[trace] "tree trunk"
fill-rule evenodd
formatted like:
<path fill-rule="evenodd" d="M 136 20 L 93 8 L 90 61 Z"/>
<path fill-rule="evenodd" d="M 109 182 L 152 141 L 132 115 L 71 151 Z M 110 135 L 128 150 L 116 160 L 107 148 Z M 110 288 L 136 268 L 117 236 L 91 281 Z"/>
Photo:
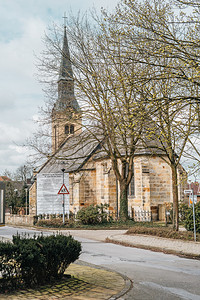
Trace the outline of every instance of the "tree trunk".
<path fill-rule="evenodd" d="M 172 186 L 173 204 L 173 229 L 177 231 L 179 230 L 179 216 L 178 199 L 178 189 L 177 174 L 177 170 L 176 166 L 172 165 L 171 164 L 172 174 Z"/>
<path fill-rule="evenodd" d="M 120 210 L 119 217 L 120 215 L 120 220 L 125 221 L 128 219 L 128 195 L 127 197 L 128 193 L 128 188 L 126 184 L 120 182 Z"/>

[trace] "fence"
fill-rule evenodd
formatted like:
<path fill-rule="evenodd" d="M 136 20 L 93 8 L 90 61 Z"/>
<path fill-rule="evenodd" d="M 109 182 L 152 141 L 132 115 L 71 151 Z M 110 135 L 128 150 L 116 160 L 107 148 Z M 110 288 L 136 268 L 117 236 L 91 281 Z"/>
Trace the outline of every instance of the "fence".
<path fill-rule="evenodd" d="M 143 210 L 137 210 L 139 211 L 134 211 L 134 221 L 139 222 L 148 222 L 152 221 L 152 215 L 151 211 Z"/>

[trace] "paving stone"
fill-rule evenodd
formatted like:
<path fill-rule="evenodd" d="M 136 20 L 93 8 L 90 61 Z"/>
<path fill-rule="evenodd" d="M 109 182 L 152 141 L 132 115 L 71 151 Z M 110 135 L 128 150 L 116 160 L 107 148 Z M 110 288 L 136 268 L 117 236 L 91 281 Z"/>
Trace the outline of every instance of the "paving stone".
<path fill-rule="evenodd" d="M 70 278 L 64 277 L 61 282 L 53 284 L 46 285 L 37 289 L 26 289 L 18 291 L 12 294 L 6 295 L 0 294 L 0 299 L 18 300 L 27 299 L 35 300 L 40 299 L 44 300 L 47 299 L 54 300 L 58 299 L 83 300 L 93 300 L 107 299 L 113 295 L 121 291 L 124 287 L 124 280 L 119 274 L 112 272 L 103 270 L 81 265 L 71 264 L 66 273 L 73 276 Z"/>

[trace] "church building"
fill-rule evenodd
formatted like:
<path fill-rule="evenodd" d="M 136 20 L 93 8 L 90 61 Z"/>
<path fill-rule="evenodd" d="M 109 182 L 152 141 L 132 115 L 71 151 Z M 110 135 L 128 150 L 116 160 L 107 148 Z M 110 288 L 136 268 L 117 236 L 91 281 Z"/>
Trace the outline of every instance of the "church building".
<path fill-rule="evenodd" d="M 52 111 L 52 155 L 40 169 L 35 177 L 36 179 L 29 192 L 29 210 L 31 215 L 35 216 L 44 213 L 52 214 L 57 213 L 62 213 L 62 195 L 58 195 L 57 191 L 58 187 L 52 188 L 57 180 L 59 185 L 64 182 L 69 192 L 64 201 L 68 201 L 68 210 L 76 214 L 79 209 L 94 204 L 109 204 L 108 211 L 115 219 L 119 214 L 119 184 L 117 181 L 112 167 L 111 160 L 100 154 L 99 150 L 100 144 L 95 140 L 90 143 L 86 143 L 84 137 L 84 131 L 82 127 L 82 121 L 81 110 L 75 96 L 73 74 L 66 32 L 66 26 L 64 29 L 63 50 L 58 81 L 58 97 L 56 102 Z M 141 221 L 160 220 L 165 220 L 165 209 L 167 204 L 172 203 L 172 178 L 170 166 L 158 155 L 151 153 L 148 148 L 141 151 L 137 151 L 134 158 L 134 173 L 128 191 L 128 208 L 129 216 Z M 179 182 L 179 200 L 183 200 L 183 186 L 180 179 Z M 180 165 L 178 177 L 180 178 L 185 172 Z M 54 198 L 52 198 L 52 193 L 55 193 Z M 47 190 L 45 194 L 43 190 Z"/>

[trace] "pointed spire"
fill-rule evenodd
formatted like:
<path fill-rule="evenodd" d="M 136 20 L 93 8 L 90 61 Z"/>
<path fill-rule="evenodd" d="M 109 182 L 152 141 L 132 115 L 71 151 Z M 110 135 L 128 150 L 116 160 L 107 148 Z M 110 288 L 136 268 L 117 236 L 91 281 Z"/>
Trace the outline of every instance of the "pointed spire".
<path fill-rule="evenodd" d="M 68 43 L 66 30 L 66 26 L 64 23 L 64 32 L 63 45 L 61 61 L 59 73 L 58 84 L 58 98 L 55 105 L 55 109 L 60 110 L 67 109 L 65 108 L 70 108 L 76 111 L 80 111 L 80 108 L 74 94 L 74 83 L 72 67 Z"/>
<path fill-rule="evenodd" d="M 67 37 L 66 30 L 66 26 L 64 26 L 64 36 L 63 43 L 62 56 L 60 68 L 59 77 L 58 81 L 61 80 L 73 80 L 73 76 L 72 67 L 70 59 L 70 55 L 69 50 Z"/>

